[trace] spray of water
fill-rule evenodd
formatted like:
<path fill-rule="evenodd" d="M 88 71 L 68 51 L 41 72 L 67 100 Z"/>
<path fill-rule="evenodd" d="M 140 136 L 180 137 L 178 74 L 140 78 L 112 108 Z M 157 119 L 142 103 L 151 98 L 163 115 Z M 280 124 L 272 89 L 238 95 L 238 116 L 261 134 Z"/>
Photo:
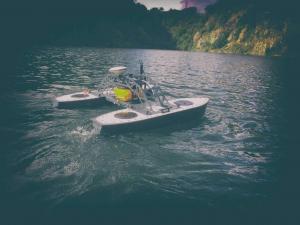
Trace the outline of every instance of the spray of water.
<path fill-rule="evenodd" d="M 101 127 L 79 126 L 78 127 L 70 132 L 71 136 L 78 138 L 82 141 L 84 142 L 94 137 L 100 133 L 101 129 Z"/>

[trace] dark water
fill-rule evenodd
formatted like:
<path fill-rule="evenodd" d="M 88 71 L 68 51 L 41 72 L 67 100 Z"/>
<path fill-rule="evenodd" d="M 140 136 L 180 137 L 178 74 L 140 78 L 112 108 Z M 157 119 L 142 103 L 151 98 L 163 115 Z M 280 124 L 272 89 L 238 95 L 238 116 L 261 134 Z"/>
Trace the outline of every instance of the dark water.
<path fill-rule="evenodd" d="M 294 223 L 294 208 L 290 196 L 294 189 L 287 174 L 293 163 L 291 153 L 298 148 L 291 144 L 295 134 L 290 128 L 289 88 L 282 60 L 269 58 L 172 51 L 81 48 L 43 48 L 26 52 L 21 60 L 15 65 L 16 71 L 12 74 L 5 76 L 1 97 L 1 191 L 1 208 L 3 224 L 207 224 L 212 223 L 223 224 Z M 91 118 L 114 109 L 108 106 L 104 107 L 65 109 L 52 108 L 51 99 L 55 96 L 70 93 L 85 88 L 95 88 L 109 68 L 116 65 L 127 65 L 130 71 L 137 71 L 139 59 L 144 61 L 145 69 L 151 77 L 161 83 L 163 89 L 172 97 L 207 96 L 211 99 L 204 117 L 196 123 L 185 125 L 183 121 L 175 126 L 136 133 L 130 133 L 104 137 L 92 127 Z"/>

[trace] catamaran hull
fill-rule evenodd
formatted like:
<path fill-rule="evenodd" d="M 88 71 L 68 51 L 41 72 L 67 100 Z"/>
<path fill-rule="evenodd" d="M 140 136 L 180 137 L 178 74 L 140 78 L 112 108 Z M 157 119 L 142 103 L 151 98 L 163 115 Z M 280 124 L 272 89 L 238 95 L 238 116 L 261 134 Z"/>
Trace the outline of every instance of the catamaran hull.
<path fill-rule="evenodd" d="M 120 133 L 124 133 L 132 131 L 147 130 L 161 127 L 169 125 L 176 125 L 181 124 L 183 125 L 188 122 L 192 120 L 200 118 L 204 115 L 207 105 L 208 100 L 205 104 L 199 106 L 178 111 L 171 113 L 162 113 L 158 116 L 154 117 L 150 117 L 146 119 L 135 121 L 123 123 L 113 124 L 106 124 L 99 122 L 100 120 L 96 118 L 93 121 L 95 127 L 101 127 L 101 133 L 104 134 Z"/>
<path fill-rule="evenodd" d="M 92 92 L 85 96 L 83 92 L 77 92 L 71 94 L 60 96 L 53 99 L 53 106 L 59 108 L 70 108 L 84 106 L 96 106 L 109 105 L 114 104 L 113 101 L 109 101 L 104 95 L 100 95 Z M 153 95 L 150 89 L 145 91 L 146 93 L 149 97 Z M 75 97 L 79 95 L 81 97 Z"/>
<path fill-rule="evenodd" d="M 101 127 L 101 133 L 109 134 L 114 133 L 123 133 L 133 131 L 138 131 L 148 129 L 152 129 L 168 125 L 177 124 L 183 124 L 188 121 L 193 119 L 202 117 L 203 116 L 205 112 L 206 106 L 202 106 L 202 107 L 197 108 L 186 111 L 175 113 L 167 116 L 163 116 L 149 119 L 128 124 L 110 125 L 105 125 Z"/>
<path fill-rule="evenodd" d="M 110 104 L 109 103 L 104 96 L 100 96 L 100 95 L 91 93 L 87 94 L 84 94 L 83 92 L 79 92 L 71 94 L 60 96 L 53 99 L 53 106 L 59 108 L 69 108 L 83 106 L 93 106 L 97 105 L 97 106 L 106 104 Z"/>
<path fill-rule="evenodd" d="M 59 108 L 71 108 L 76 107 L 89 106 L 93 106 L 97 105 L 98 106 L 100 105 L 111 104 L 111 103 L 107 101 L 104 97 L 98 97 L 100 98 L 92 99 L 88 99 L 77 101 L 71 101 L 65 102 L 53 100 L 53 106 Z"/>

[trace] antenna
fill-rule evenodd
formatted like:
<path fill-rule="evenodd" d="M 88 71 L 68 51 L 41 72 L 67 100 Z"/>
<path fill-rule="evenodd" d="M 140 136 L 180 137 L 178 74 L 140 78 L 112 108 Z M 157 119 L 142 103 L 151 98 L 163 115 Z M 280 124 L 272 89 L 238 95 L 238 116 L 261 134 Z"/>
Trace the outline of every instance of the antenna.
<path fill-rule="evenodd" d="M 141 60 L 139 61 L 140 65 L 140 75 L 143 75 L 144 74 L 144 70 L 143 61 Z"/>

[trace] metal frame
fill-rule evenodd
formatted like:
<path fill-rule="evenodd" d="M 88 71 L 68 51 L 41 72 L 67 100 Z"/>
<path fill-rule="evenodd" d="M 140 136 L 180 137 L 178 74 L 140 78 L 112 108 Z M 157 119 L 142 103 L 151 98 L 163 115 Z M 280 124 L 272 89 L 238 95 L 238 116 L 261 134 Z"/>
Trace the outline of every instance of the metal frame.
<path fill-rule="evenodd" d="M 159 113 L 154 111 L 152 105 L 154 99 L 154 101 L 158 100 L 159 104 L 163 109 L 168 111 L 172 106 L 168 101 L 165 95 L 161 89 L 159 85 L 152 81 L 144 72 L 143 65 L 140 61 L 140 75 L 126 74 L 119 75 L 115 75 L 107 74 L 101 83 L 98 89 L 99 94 L 106 98 L 106 100 L 118 105 L 129 108 L 132 108 L 146 114 L 150 114 Z M 133 95 L 139 102 L 139 104 L 135 104 L 132 102 L 123 102 L 116 99 L 112 90 L 116 87 L 124 87 L 130 89 Z M 151 98 L 146 94 L 150 91 L 152 93 Z"/>

